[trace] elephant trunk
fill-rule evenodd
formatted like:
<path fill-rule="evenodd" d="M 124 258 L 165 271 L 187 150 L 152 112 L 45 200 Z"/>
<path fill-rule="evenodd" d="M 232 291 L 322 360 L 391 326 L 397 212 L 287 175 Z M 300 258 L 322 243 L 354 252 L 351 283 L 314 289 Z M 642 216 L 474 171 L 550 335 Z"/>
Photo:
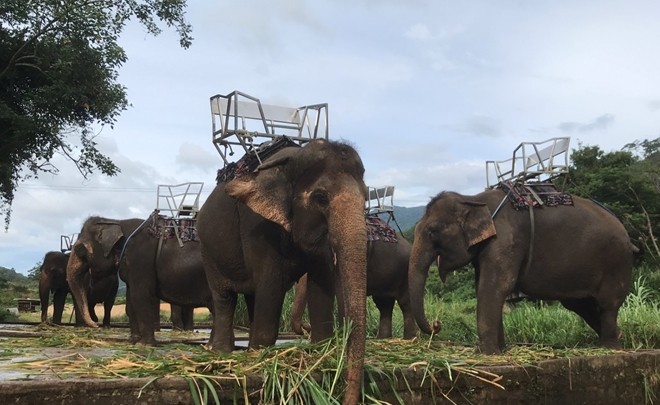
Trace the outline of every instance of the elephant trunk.
<path fill-rule="evenodd" d="M 307 276 L 305 273 L 298 281 L 295 287 L 295 292 L 291 315 L 291 327 L 294 332 L 299 335 L 303 335 L 310 332 L 311 328 L 309 324 L 303 324 L 302 320 L 307 301 Z"/>
<path fill-rule="evenodd" d="M 436 333 L 440 331 L 441 327 L 440 323 L 437 321 L 431 326 L 425 314 L 424 303 L 425 287 L 429 269 L 436 256 L 432 250 L 426 250 L 422 248 L 418 242 L 418 237 L 416 234 L 416 239 L 411 252 L 408 273 L 408 277 L 410 301 L 413 314 L 420 329 L 424 332 L 430 334 Z"/>
<path fill-rule="evenodd" d="M 345 314 L 352 323 L 352 327 L 347 342 L 347 366 L 346 377 L 347 385 L 342 404 L 357 404 L 360 398 L 362 385 L 366 334 L 366 292 L 367 242 L 366 225 L 364 217 L 364 196 L 358 192 L 345 192 L 335 196 L 331 204 L 331 210 L 329 224 L 330 243 L 335 255 L 337 273 L 343 293 L 343 306 Z"/>
<path fill-rule="evenodd" d="M 85 285 L 86 277 L 89 268 L 79 255 L 81 251 L 86 249 L 84 245 L 76 243 L 69 258 L 66 274 L 69 287 L 74 298 L 74 303 L 75 309 L 81 316 L 84 323 L 89 327 L 98 328 L 98 325 L 91 318 L 88 306 L 87 290 Z"/>

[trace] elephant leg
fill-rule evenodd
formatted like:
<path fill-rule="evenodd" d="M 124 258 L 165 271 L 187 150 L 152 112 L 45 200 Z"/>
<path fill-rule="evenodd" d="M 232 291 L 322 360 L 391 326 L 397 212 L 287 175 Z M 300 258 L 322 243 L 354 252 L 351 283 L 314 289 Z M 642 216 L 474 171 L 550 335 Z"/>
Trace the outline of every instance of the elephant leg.
<path fill-rule="evenodd" d="M 377 338 L 381 339 L 388 338 L 392 338 L 392 316 L 394 305 L 395 300 L 393 297 L 381 296 L 373 296 L 372 298 L 378 309 L 380 314 L 379 329 L 378 328 Z"/>
<path fill-rule="evenodd" d="M 53 316 L 52 320 L 54 324 L 60 325 L 62 322 L 62 317 L 64 309 L 67 292 L 63 290 L 56 290 L 53 295 Z"/>
<path fill-rule="evenodd" d="M 329 272 L 323 271 L 324 266 L 322 266 L 320 271 L 314 271 L 308 272 L 307 285 L 307 292 L 308 312 L 311 328 L 311 342 L 317 342 L 329 338 L 334 334 L 334 317 L 333 313 L 334 303 L 334 282 Z M 339 302 L 339 307 L 341 307 L 341 302 Z"/>
<path fill-rule="evenodd" d="M 136 300 L 132 300 L 135 306 L 135 313 L 137 317 L 137 326 L 140 338 L 136 343 L 148 345 L 154 345 L 157 343 L 155 337 L 155 331 L 160 325 L 160 300 L 154 296 L 149 296 Z"/>
<path fill-rule="evenodd" d="M 89 300 L 88 303 L 89 303 L 88 308 L 90 316 L 90 317 L 94 322 L 98 322 L 98 318 L 95 312 L 95 308 L 96 304 L 92 301 L 94 300 Z"/>
<path fill-rule="evenodd" d="M 288 288 L 281 279 L 281 277 L 263 277 L 258 282 L 255 292 L 254 299 L 254 319 L 250 326 L 250 335 L 249 348 L 258 348 L 275 345 L 277 339 L 279 330 L 279 326 L 284 299 Z M 272 273 L 279 273 L 276 270 Z"/>
<path fill-rule="evenodd" d="M 184 307 L 178 305 L 170 304 L 170 318 L 172 325 L 173 330 L 184 330 Z"/>
<path fill-rule="evenodd" d="M 490 354 L 498 354 L 505 348 L 505 344 L 502 313 L 504 303 L 507 297 L 513 289 L 515 285 L 515 279 L 512 277 L 507 279 L 506 275 L 500 274 L 494 269 L 487 271 L 482 267 L 479 275 L 477 293 L 477 329 L 479 341 L 478 345 L 478 349 L 481 353 Z"/>
<path fill-rule="evenodd" d="M 214 310 L 213 324 L 210 341 L 210 345 L 213 350 L 218 350 L 224 352 L 232 352 L 235 346 L 234 323 L 234 317 L 237 301 L 237 295 L 234 291 L 225 290 L 223 291 L 212 291 L 214 304 L 213 306 Z"/>
<path fill-rule="evenodd" d="M 159 325 L 159 308 L 160 300 L 153 294 L 149 294 L 148 291 L 142 290 L 135 291 L 135 287 L 127 288 L 127 312 L 131 329 L 131 342 L 140 344 L 151 345 L 156 345 L 155 334 L 156 326 Z"/>
<path fill-rule="evenodd" d="M 130 339 L 129 339 L 131 343 L 137 343 L 140 339 L 139 330 L 137 324 L 137 317 L 134 310 L 131 300 L 131 293 L 130 295 L 131 289 L 127 284 L 126 291 L 126 301 L 125 308 L 127 317 L 128 316 L 130 332 Z"/>
<path fill-rule="evenodd" d="M 110 325 L 112 313 L 112 309 L 114 305 L 114 302 L 116 297 L 112 295 L 112 297 L 105 300 L 104 303 L 104 315 L 102 325 L 105 327 L 109 327 Z"/>
<path fill-rule="evenodd" d="M 191 331 L 194 330 L 194 311 L 195 307 L 191 306 L 184 306 L 186 307 L 182 307 L 182 311 L 181 313 L 183 326 L 183 330 L 187 331 Z"/>
<path fill-rule="evenodd" d="M 586 323 L 601 337 L 601 324 L 599 310 L 598 306 L 593 298 L 581 298 L 579 299 L 565 299 L 560 301 L 563 306 L 569 310 L 575 313 L 585 320 Z"/>
<path fill-rule="evenodd" d="M 398 303 L 403 315 L 404 327 L 404 339 L 414 339 L 417 335 L 418 329 L 411 306 L 408 292 L 407 290 L 396 299 Z"/>
<path fill-rule="evenodd" d="M 622 348 L 619 337 L 620 337 L 620 331 L 617 325 L 618 308 L 604 308 L 600 307 L 600 317 L 601 333 L 599 337 L 601 346 L 611 348 L 618 349 Z"/>
<path fill-rule="evenodd" d="M 574 312 L 584 319 L 587 324 L 598 334 L 600 343 L 603 347 L 620 348 L 621 346 L 619 339 L 619 330 L 617 326 L 617 322 L 618 308 L 604 308 L 599 305 L 594 298 L 587 298 L 561 300 L 562 305 L 568 309 Z"/>

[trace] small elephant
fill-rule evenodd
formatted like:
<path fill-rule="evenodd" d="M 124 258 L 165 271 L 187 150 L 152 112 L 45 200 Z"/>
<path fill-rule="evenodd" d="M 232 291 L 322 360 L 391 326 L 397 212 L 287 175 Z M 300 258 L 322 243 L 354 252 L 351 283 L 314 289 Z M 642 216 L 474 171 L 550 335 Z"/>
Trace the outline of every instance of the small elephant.
<path fill-rule="evenodd" d="M 66 277 L 66 269 L 70 254 L 56 251 L 50 251 L 45 256 L 40 271 L 39 287 L 41 306 L 41 322 L 47 322 L 47 315 L 50 293 L 53 292 L 53 313 L 52 322 L 58 325 L 62 323 L 62 318 L 66 297 L 70 290 Z M 91 318 L 94 322 L 98 321 L 94 308 L 97 303 L 104 303 L 104 311 L 103 326 L 110 326 L 111 314 L 118 288 L 118 279 L 116 275 L 102 278 L 92 284 L 89 275 L 86 275 L 84 283 L 88 300 L 88 309 Z M 74 298 L 76 324 L 83 324 L 83 321 Z"/>
<path fill-rule="evenodd" d="M 126 299 L 132 342 L 151 345 L 156 344 L 154 332 L 159 322 L 159 309 L 161 300 L 177 305 L 195 307 L 206 306 L 212 311 L 212 299 L 201 261 L 200 244 L 198 240 L 187 240 L 180 246 L 176 238 L 168 239 L 165 231 L 160 232 L 157 226 L 158 216 L 154 212 L 146 221 L 139 219 L 116 220 L 93 216 L 86 220 L 73 247 L 67 269 L 67 279 L 75 298 L 84 305 L 88 301 L 83 286 L 84 275 L 89 267 L 92 278 L 118 273 L 127 286 Z M 83 309 L 83 319 L 88 326 L 95 327 L 87 312 Z"/>
<path fill-rule="evenodd" d="M 238 294 L 243 294 L 253 315 L 250 329 L 249 348 L 275 345 L 285 294 L 304 273 L 308 274 L 309 299 L 316 303 L 310 305 L 310 321 L 312 325 L 312 341 L 332 337 L 334 323 L 332 309 L 334 294 L 332 273 L 337 274 L 346 293 L 344 297 L 347 317 L 353 322 L 347 345 L 347 386 L 344 403 L 357 403 L 362 382 L 365 343 L 366 287 L 366 226 L 364 218 L 364 203 L 366 196 L 366 186 L 363 181 L 364 169 L 361 159 L 353 148 L 343 143 L 318 139 L 301 146 L 287 146 L 265 157 L 256 170 L 249 169 L 232 179 L 221 178 L 197 215 L 205 271 L 213 296 L 215 308 L 213 334 L 210 344 L 213 349 L 228 352 L 234 350 L 234 331 L 225 327 L 233 323 Z"/>
<path fill-rule="evenodd" d="M 477 287 L 477 315 L 478 349 L 487 354 L 500 353 L 505 347 L 502 319 L 502 310 L 506 297 L 514 291 L 519 291 L 534 298 L 558 300 L 568 309 L 580 315 L 598 335 L 602 346 L 620 347 L 617 314 L 629 291 L 635 248 L 623 226 L 614 215 L 596 203 L 573 195 L 572 204 L 521 209 L 516 209 L 513 204 L 506 202 L 507 194 L 499 189 L 491 189 L 473 196 L 466 196 L 451 192 L 442 192 L 431 200 L 416 227 L 409 267 L 409 282 L 412 307 L 419 327 L 426 333 L 431 333 L 432 329 L 424 313 L 424 288 L 430 264 L 437 258 L 441 277 L 471 262 L 476 271 Z"/>
<path fill-rule="evenodd" d="M 399 305 L 403 313 L 404 323 L 404 339 L 413 339 L 417 334 L 417 328 L 410 304 L 408 284 L 408 266 L 411 248 L 411 244 L 403 237 L 397 233 L 397 242 L 381 239 L 368 241 L 367 260 L 367 296 L 371 296 L 380 314 L 379 327 L 376 338 L 392 338 L 392 316 L 395 300 Z M 310 327 L 302 324 L 302 317 L 307 301 L 306 274 L 296 284 L 291 316 L 291 327 L 296 334 L 303 334 L 303 329 L 309 331 Z"/>

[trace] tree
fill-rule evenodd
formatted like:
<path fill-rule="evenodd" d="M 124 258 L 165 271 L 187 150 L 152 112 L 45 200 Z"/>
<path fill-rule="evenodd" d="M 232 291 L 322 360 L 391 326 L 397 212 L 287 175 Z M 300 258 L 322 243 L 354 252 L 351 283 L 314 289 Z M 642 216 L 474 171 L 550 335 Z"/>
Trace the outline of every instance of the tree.
<path fill-rule="evenodd" d="M 161 33 L 156 21 L 161 21 L 178 32 L 181 47 L 188 48 L 192 42 L 191 28 L 185 19 L 186 0 L 4 0 L 0 5 L 0 212 L 5 218 L 5 228 L 9 223 L 14 193 L 20 182 L 43 173 L 57 173 L 58 169 L 50 162 L 55 153 L 61 153 L 75 163 L 82 176 L 86 177 L 96 171 L 111 176 L 117 174 L 120 169 L 98 149 L 94 137 L 94 130 L 104 126 L 112 127 L 121 112 L 127 108 L 126 89 L 117 82 L 118 70 L 127 59 L 126 52 L 116 43 L 128 20 L 137 19 L 153 36 Z"/>
<path fill-rule="evenodd" d="M 624 146 L 623 150 L 606 153 L 596 146 L 581 146 L 572 152 L 568 191 L 596 200 L 611 210 L 621 219 L 632 239 L 636 240 L 653 261 L 660 261 L 660 249 L 658 245 L 658 237 L 660 230 L 660 138 L 650 141 L 638 141 Z"/>
<path fill-rule="evenodd" d="M 27 278 L 31 280 L 34 280 L 39 281 L 39 280 L 41 276 L 41 267 L 43 262 L 39 261 L 34 267 L 29 270 L 28 269 L 28 274 Z"/>

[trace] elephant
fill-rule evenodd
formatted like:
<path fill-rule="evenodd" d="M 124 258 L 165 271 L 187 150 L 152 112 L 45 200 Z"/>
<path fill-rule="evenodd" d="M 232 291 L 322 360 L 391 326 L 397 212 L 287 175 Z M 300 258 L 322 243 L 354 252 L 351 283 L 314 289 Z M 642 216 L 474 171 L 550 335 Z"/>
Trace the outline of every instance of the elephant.
<path fill-rule="evenodd" d="M 621 222 L 610 212 L 595 202 L 572 195 L 572 203 L 553 206 L 546 204 L 536 208 L 517 209 L 512 203 L 506 203 L 507 195 L 502 189 L 489 189 L 477 195 L 466 196 L 453 192 L 443 192 L 432 198 L 416 226 L 409 266 L 409 284 L 412 308 L 420 329 L 427 334 L 439 330 L 439 324 L 431 326 L 424 312 L 424 290 L 430 264 L 437 258 L 441 280 L 450 272 L 471 262 L 476 272 L 478 350 L 487 354 L 500 353 L 505 347 L 502 313 L 503 302 L 514 290 L 538 299 L 558 300 L 563 306 L 579 315 L 598 334 L 600 345 L 607 347 L 620 347 L 617 319 L 618 311 L 630 289 L 635 248 Z"/>
<path fill-rule="evenodd" d="M 331 273 L 335 273 L 346 292 L 344 306 L 352 327 L 347 344 L 347 388 L 343 403 L 357 403 L 361 388 L 365 346 L 366 284 L 366 257 L 367 235 L 364 214 L 366 187 L 363 179 L 364 167 L 358 154 L 350 145 L 318 138 L 301 146 L 286 146 L 276 151 L 262 152 L 262 163 L 255 169 L 244 170 L 233 178 L 220 171 L 216 186 L 198 213 L 198 227 L 206 276 L 213 296 L 215 314 L 210 348 L 228 353 L 234 349 L 234 334 L 225 325 L 233 324 L 237 295 L 243 294 L 252 313 L 248 345 L 250 349 L 275 345 L 285 294 L 302 275 L 307 272 L 310 301 L 310 321 L 312 325 L 312 342 L 332 337 L 334 290 Z"/>
<path fill-rule="evenodd" d="M 404 325 L 404 339 L 413 339 L 417 334 L 417 328 L 410 304 L 408 284 L 408 266 L 411 248 L 411 244 L 400 234 L 396 234 L 396 243 L 385 239 L 369 240 L 367 254 L 367 296 L 371 296 L 379 311 L 380 317 L 377 338 L 392 338 L 392 316 L 395 300 L 399 305 L 403 313 Z M 296 284 L 291 316 L 291 327 L 296 334 L 303 334 L 303 329 L 310 331 L 309 325 L 303 325 L 301 321 L 307 301 L 306 274 Z"/>
<path fill-rule="evenodd" d="M 177 240 L 166 237 L 167 232 L 157 225 L 158 217 L 155 211 L 146 221 L 138 218 L 118 220 L 92 216 L 86 220 L 73 247 L 67 268 L 67 279 L 76 300 L 81 303 L 84 322 L 91 327 L 96 326 L 91 320 L 86 309 L 87 297 L 81 283 L 88 267 L 92 278 L 118 273 L 127 286 L 126 296 L 127 302 L 126 308 L 131 332 L 131 342 L 148 345 L 156 345 L 154 332 L 159 322 L 160 299 L 172 304 L 195 307 L 206 306 L 212 311 L 212 297 L 205 277 L 200 254 L 200 243 L 196 240 L 186 240 L 181 247 Z"/>
<path fill-rule="evenodd" d="M 47 315 L 50 293 L 53 292 L 53 315 L 52 322 L 58 325 L 62 323 L 62 315 L 67 294 L 71 292 L 66 279 L 66 269 L 70 254 L 57 251 L 46 252 L 40 271 L 39 287 L 41 306 L 41 322 L 47 322 Z M 86 274 L 84 284 L 88 300 L 88 309 L 91 319 L 95 322 L 99 321 L 94 308 L 97 303 L 104 303 L 104 311 L 103 326 L 110 326 L 111 314 L 118 288 L 118 279 L 116 275 L 102 278 L 97 280 L 92 284 L 88 275 Z M 77 325 L 83 323 L 78 307 L 74 298 L 74 305 Z"/>

